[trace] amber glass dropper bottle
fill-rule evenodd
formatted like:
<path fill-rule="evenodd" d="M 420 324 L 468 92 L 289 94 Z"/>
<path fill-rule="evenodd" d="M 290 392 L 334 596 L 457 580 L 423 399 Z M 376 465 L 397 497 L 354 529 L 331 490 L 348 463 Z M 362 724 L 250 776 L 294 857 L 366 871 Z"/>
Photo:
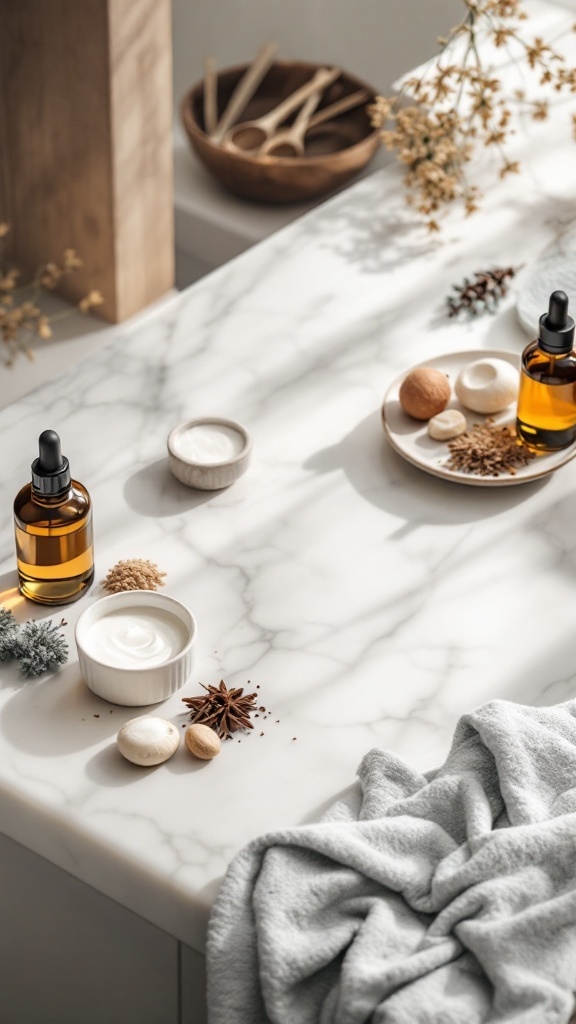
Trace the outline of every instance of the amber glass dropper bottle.
<path fill-rule="evenodd" d="M 575 327 L 574 319 L 568 315 L 568 298 L 563 291 L 557 290 L 550 296 L 548 312 L 540 317 L 539 337 L 525 348 L 522 356 L 516 427 L 518 435 L 526 445 L 535 451 L 544 453 L 559 450 L 572 444 L 576 439 L 576 354 L 573 350 Z"/>
<path fill-rule="evenodd" d="M 61 453 L 60 438 L 54 430 L 46 430 L 39 437 L 39 457 L 32 464 L 32 481 L 24 486 L 17 495 L 14 505 L 15 530 L 19 589 L 24 596 L 38 603 L 50 605 L 68 604 L 80 598 L 93 581 L 94 571 L 91 500 L 86 489 L 71 477 L 68 460 Z"/>

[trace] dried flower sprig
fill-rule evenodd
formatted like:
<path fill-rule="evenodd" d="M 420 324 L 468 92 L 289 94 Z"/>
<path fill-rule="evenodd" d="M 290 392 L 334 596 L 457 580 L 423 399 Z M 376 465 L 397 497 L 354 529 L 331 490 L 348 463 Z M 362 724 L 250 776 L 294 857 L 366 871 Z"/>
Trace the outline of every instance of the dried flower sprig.
<path fill-rule="evenodd" d="M 133 590 L 148 590 L 155 591 L 159 587 L 164 585 L 164 579 L 168 573 L 160 571 L 156 564 L 144 559 L 131 559 L 120 561 L 110 569 L 102 583 L 102 587 L 112 593 Z"/>
<path fill-rule="evenodd" d="M 46 340 L 52 337 L 52 324 L 57 320 L 64 319 L 72 310 L 49 316 L 43 312 L 38 302 L 41 291 L 53 291 L 63 278 L 73 273 L 82 265 L 82 261 L 73 248 L 66 248 L 63 253 L 61 263 L 49 262 L 38 268 L 34 279 L 25 285 L 19 286 L 20 270 L 0 264 L 0 335 L 6 347 L 8 357 L 6 362 L 10 366 L 20 351 L 31 359 L 35 358 L 30 343 L 34 337 Z M 100 292 L 94 289 L 79 301 L 78 308 L 85 314 L 105 301 Z M 0 239 L 5 238 L 11 228 L 4 222 L 0 222 Z"/>
<path fill-rule="evenodd" d="M 576 93 L 576 69 L 567 66 L 563 56 L 539 37 L 528 41 L 521 35 L 519 23 L 527 18 L 519 0 L 463 0 L 466 12 L 462 21 L 451 30 L 447 38 L 439 38 L 440 53 L 426 65 L 422 74 L 408 77 L 397 96 L 378 97 L 370 109 L 373 126 L 381 128 L 381 140 L 406 168 L 405 179 L 408 202 L 416 206 L 431 231 L 439 230 L 437 214 L 456 200 L 462 200 L 467 216 L 477 210 L 480 190 L 467 180 L 466 169 L 477 143 L 493 147 L 498 156 L 500 177 L 519 172 L 520 164 L 508 157 L 504 145 L 510 133 L 516 103 L 535 120 L 544 120 L 548 114 L 548 99 L 528 100 L 524 90 L 516 90 L 513 96 L 506 95 L 501 82 L 484 62 L 483 44 L 488 43 L 497 48 L 505 47 L 509 54 L 536 74 L 540 85 L 558 92 L 565 90 Z M 572 115 L 573 130 L 576 137 L 576 115 Z"/>
<path fill-rule="evenodd" d="M 507 279 L 515 276 L 516 270 L 512 267 L 507 267 L 475 272 L 473 280 L 464 277 L 463 285 L 453 285 L 454 294 L 447 297 L 446 302 L 449 317 L 454 317 L 464 312 L 471 317 L 475 317 L 487 312 L 491 314 L 495 312 L 501 299 L 508 293 L 508 283 Z"/>

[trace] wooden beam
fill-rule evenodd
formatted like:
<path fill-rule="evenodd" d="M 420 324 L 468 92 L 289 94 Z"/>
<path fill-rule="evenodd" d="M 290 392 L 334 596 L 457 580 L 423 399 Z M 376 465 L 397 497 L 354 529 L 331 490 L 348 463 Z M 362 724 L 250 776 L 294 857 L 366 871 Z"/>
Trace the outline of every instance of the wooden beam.
<path fill-rule="evenodd" d="M 82 269 L 64 282 L 61 293 L 74 302 L 92 288 L 100 289 L 105 298 L 102 315 L 114 323 L 126 318 L 167 292 L 174 281 L 173 250 L 171 4 L 168 0 L 3 0 L 0 42 L 0 218 L 11 223 L 11 258 L 30 275 L 43 262 L 59 259 L 64 248 L 74 247 L 84 262 Z"/>

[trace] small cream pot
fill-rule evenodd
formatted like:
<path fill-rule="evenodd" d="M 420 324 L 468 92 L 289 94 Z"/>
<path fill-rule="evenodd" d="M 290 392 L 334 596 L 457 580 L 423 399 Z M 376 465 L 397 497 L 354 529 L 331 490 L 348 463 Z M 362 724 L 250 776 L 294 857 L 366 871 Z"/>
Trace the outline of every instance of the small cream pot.
<path fill-rule="evenodd" d="M 113 703 L 128 706 L 144 706 L 165 700 L 182 687 L 191 675 L 193 660 L 193 647 L 197 632 L 196 622 L 191 612 L 179 601 L 154 591 L 135 590 L 117 593 L 100 599 L 83 612 L 76 625 L 75 636 L 81 673 L 87 685 L 95 694 Z"/>

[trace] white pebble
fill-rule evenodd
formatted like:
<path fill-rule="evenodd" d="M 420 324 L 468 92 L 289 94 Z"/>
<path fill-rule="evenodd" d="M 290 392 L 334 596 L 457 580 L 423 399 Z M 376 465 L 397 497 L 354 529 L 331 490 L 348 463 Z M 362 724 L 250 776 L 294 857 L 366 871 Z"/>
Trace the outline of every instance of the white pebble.
<path fill-rule="evenodd" d="M 117 734 L 117 745 L 120 752 L 126 759 L 140 766 L 152 766 L 162 763 L 170 758 L 178 748 L 180 743 L 180 733 L 173 723 L 163 719 L 151 716 L 142 716 L 130 720 L 123 725 Z"/>
<path fill-rule="evenodd" d="M 467 430 L 467 422 L 465 417 L 459 410 L 453 409 L 446 409 L 430 419 L 428 423 L 428 433 L 430 437 L 436 440 L 448 440 L 458 436 Z"/>
<path fill-rule="evenodd" d="M 463 368 L 455 383 L 455 391 L 462 405 L 475 412 L 485 414 L 493 414 L 501 411 L 516 400 L 519 387 L 519 371 L 510 363 L 502 359 L 494 358 L 484 358 L 473 362 Z"/>

